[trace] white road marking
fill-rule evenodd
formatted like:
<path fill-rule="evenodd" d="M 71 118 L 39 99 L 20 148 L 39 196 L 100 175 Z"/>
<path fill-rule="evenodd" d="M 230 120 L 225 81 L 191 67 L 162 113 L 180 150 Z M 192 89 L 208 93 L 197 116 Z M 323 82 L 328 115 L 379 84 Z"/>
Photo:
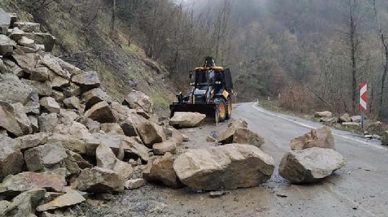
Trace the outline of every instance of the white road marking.
<path fill-rule="evenodd" d="M 292 119 L 281 116 L 271 112 L 269 112 L 257 106 L 256 107 L 257 103 L 253 103 L 252 106 L 252 107 L 260 112 L 270 115 L 274 117 L 288 121 L 300 126 L 310 129 L 316 129 L 316 127 L 311 126 L 307 124 L 302 123 Z M 344 135 L 336 134 L 338 133 L 333 133 L 334 136 L 340 137 L 344 139 L 363 144 L 368 145 L 368 147 L 372 147 L 381 150 L 388 151 L 388 149 L 384 148 L 385 147 L 375 145 L 371 145 L 371 143 L 350 137 Z"/>

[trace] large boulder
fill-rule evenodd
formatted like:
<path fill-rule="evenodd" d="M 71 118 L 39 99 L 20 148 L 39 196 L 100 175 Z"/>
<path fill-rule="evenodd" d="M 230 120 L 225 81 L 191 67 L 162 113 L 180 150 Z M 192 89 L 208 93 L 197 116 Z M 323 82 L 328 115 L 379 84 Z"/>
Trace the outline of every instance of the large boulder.
<path fill-rule="evenodd" d="M 145 94 L 139 91 L 131 91 L 125 98 L 123 104 L 128 106 L 133 109 L 142 109 L 146 112 L 148 113 L 152 113 L 153 111 L 153 102 L 151 98 Z"/>
<path fill-rule="evenodd" d="M 184 112 L 176 112 L 172 118 L 170 120 L 170 125 L 179 128 L 188 128 L 197 127 L 206 117 L 206 115 L 198 113 Z"/>
<path fill-rule="evenodd" d="M 66 151 L 60 143 L 54 143 L 52 144 L 47 144 L 30 149 L 25 152 L 24 157 L 27 167 L 31 171 L 37 172 L 53 170 L 59 168 L 66 167 L 64 160 L 68 157 Z"/>
<path fill-rule="evenodd" d="M 112 111 L 107 102 L 103 101 L 101 102 L 96 104 L 88 110 L 84 114 L 86 118 L 89 118 L 93 120 L 97 121 L 101 123 L 112 123 L 116 122 L 116 119 L 112 112 Z"/>
<path fill-rule="evenodd" d="M 45 199 L 46 191 L 43 189 L 34 189 L 22 193 L 13 199 L 12 201 L 7 207 L 2 215 L 3 216 L 23 216 L 34 217 L 35 215 L 36 207 Z"/>
<path fill-rule="evenodd" d="M 64 148 L 79 154 L 86 154 L 87 152 L 86 142 L 83 140 L 78 139 L 71 135 L 67 135 L 55 133 L 54 133 L 47 138 L 47 143 L 61 143 Z"/>
<path fill-rule="evenodd" d="M 331 112 L 329 111 L 324 111 L 320 112 L 317 112 L 313 115 L 317 118 L 331 118 L 333 116 Z"/>
<path fill-rule="evenodd" d="M 71 189 L 68 189 L 66 193 L 57 197 L 51 201 L 47 203 L 41 205 L 36 208 L 36 210 L 40 212 L 45 211 L 72 206 L 83 202 L 85 199 L 79 192 Z"/>
<path fill-rule="evenodd" d="M 37 133 L 35 134 L 31 134 L 16 138 L 17 144 L 19 149 L 22 150 L 28 149 L 36 147 L 40 145 L 43 145 L 47 143 L 49 135 L 46 133 Z"/>
<path fill-rule="evenodd" d="M 126 115 L 127 118 L 123 120 L 120 124 L 120 125 L 123 130 L 125 135 L 129 137 L 136 136 L 138 136 L 137 130 L 136 130 L 140 125 L 141 124 L 148 121 L 143 117 L 134 113 L 130 113 Z"/>
<path fill-rule="evenodd" d="M 333 136 L 330 128 L 326 126 L 324 126 L 324 127 L 316 129 L 311 130 L 311 132 L 304 135 L 291 140 L 291 149 L 294 150 L 301 150 L 313 147 L 326 148 L 331 149 L 335 149 L 335 145 L 334 138 Z"/>
<path fill-rule="evenodd" d="M 46 113 L 42 113 L 38 118 L 38 123 L 40 131 L 41 132 L 53 132 L 55 128 L 58 124 L 58 117 L 57 113 L 52 113 L 48 114 Z"/>
<path fill-rule="evenodd" d="M 8 37 L 4 35 L 0 35 L 0 55 L 5 56 L 12 54 L 15 46 L 16 46 L 16 42 L 11 39 Z"/>
<path fill-rule="evenodd" d="M 148 161 L 149 159 L 149 152 L 150 150 L 145 146 L 137 141 L 136 137 L 131 137 L 121 136 L 122 140 L 122 145 L 124 152 L 132 156 L 134 155 L 139 157 L 140 159 L 144 161 Z"/>
<path fill-rule="evenodd" d="M 116 155 L 113 152 L 110 147 L 107 146 L 102 144 L 96 150 L 96 154 L 97 166 L 101 168 L 109 169 L 114 171 L 125 179 L 129 179 L 133 174 L 133 170 L 130 164 L 121 161 L 117 159 Z"/>
<path fill-rule="evenodd" d="M 67 183 L 65 178 L 66 178 L 66 169 L 58 169 L 58 170 L 40 173 L 32 172 L 25 172 L 14 175 L 7 176 L 0 185 L 0 195 L 11 195 L 30 190 L 35 189 L 43 188 L 48 190 L 57 192 L 61 192 Z"/>
<path fill-rule="evenodd" d="M 133 114 L 136 115 L 136 110 L 134 109 L 130 109 L 126 106 L 122 105 L 121 104 L 116 102 L 112 102 L 111 107 L 114 114 L 117 120 L 117 122 L 121 123 L 122 122 L 129 118 L 129 116 Z"/>
<path fill-rule="evenodd" d="M 352 120 L 349 114 L 347 113 L 343 114 L 343 115 L 339 117 L 339 121 L 340 123 L 347 122 L 352 122 Z"/>
<path fill-rule="evenodd" d="M 22 128 L 21 128 L 16 119 L 15 114 L 11 111 L 10 111 L 8 106 L 1 106 L 1 103 L 0 105 L 0 127 L 1 127 L 10 133 L 15 136 L 20 136 L 24 135 Z"/>
<path fill-rule="evenodd" d="M 93 89 L 88 91 L 82 94 L 81 98 L 86 104 L 85 110 L 87 110 L 96 104 L 103 101 L 109 102 L 113 101 L 112 100 L 108 94 L 100 88 L 95 88 Z"/>
<path fill-rule="evenodd" d="M 153 145 L 153 150 L 154 154 L 159 155 L 163 155 L 167 153 L 168 152 L 172 154 L 176 154 L 177 144 L 177 142 L 173 139 L 172 139 L 159 143 L 157 143 Z"/>
<path fill-rule="evenodd" d="M 231 144 L 205 149 L 190 150 L 177 158 L 174 163 L 174 169 L 177 175 L 182 182 L 184 184 L 195 189 L 208 190 L 232 189 L 252 187 L 256 186 L 270 179 L 275 167 L 275 163 L 272 157 L 266 154 L 256 147 L 251 145 Z"/>
<path fill-rule="evenodd" d="M 24 105 L 30 100 L 33 90 L 29 85 L 21 81 L 16 77 L 18 76 L 4 76 L 0 74 L 0 101 L 10 103 L 15 103 L 19 102 L 23 104 Z"/>
<path fill-rule="evenodd" d="M 284 178 L 288 180 L 292 183 L 309 183 L 318 181 L 331 175 L 335 171 L 341 168 L 345 165 L 345 160 L 343 156 L 337 152 L 331 149 L 318 148 L 315 147 L 297 151 L 292 151 L 286 154 L 283 158 L 280 164 L 279 169 L 279 174 Z"/>
<path fill-rule="evenodd" d="M 16 27 L 25 32 L 40 32 L 40 25 L 39 23 L 27 22 L 15 22 L 14 25 L 14 27 Z"/>
<path fill-rule="evenodd" d="M 98 75 L 98 73 L 94 71 L 89 71 L 91 72 L 84 72 L 76 75 L 71 78 L 71 81 L 76 84 L 80 86 L 84 91 L 89 90 L 94 88 L 98 88 L 100 85 L 100 81 Z"/>
<path fill-rule="evenodd" d="M 30 74 L 33 69 L 36 68 L 37 62 L 38 64 L 39 57 L 37 54 L 33 53 L 26 53 L 23 51 L 19 49 L 16 49 L 12 55 L 12 56 L 16 61 L 16 62 L 23 70 L 29 74 Z"/>
<path fill-rule="evenodd" d="M 65 104 L 66 108 L 71 109 L 73 109 L 80 110 L 81 106 L 81 102 L 80 102 L 79 98 L 78 98 L 74 96 L 67 98 L 62 102 Z"/>
<path fill-rule="evenodd" d="M 166 136 L 162 127 L 155 123 L 148 121 L 146 121 L 137 126 L 136 129 L 143 142 L 148 148 L 152 148 L 152 146 L 153 144 L 162 142 L 166 140 Z"/>
<path fill-rule="evenodd" d="M 52 88 L 50 82 L 41 82 L 32 80 L 22 79 L 22 81 L 32 87 L 34 91 L 34 93 L 36 93 L 40 96 L 51 96 L 52 94 Z"/>
<path fill-rule="evenodd" d="M 247 122 L 240 119 L 229 124 L 227 129 L 220 133 L 218 137 L 218 142 L 222 144 L 230 144 L 234 143 L 239 144 L 248 144 L 253 145 L 259 147 L 263 144 L 264 144 L 264 139 L 257 134 L 253 132 L 248 129 L 248 124 Z"/>
<path fill-rule="evenodd" d="M 105 124 L 101 124 L 101 130 L 108 134 L 115 135 L 124 135 L 124 132 L 120 125 L 116 123 L 103 123 Z"/>
<path fill-rule="evenodd" d="M 169 153 L 168 153 L 163 156 L 159 157 L 156 157 L 150 160 L 147 165 L 143 172 L 143 178 L 151 182 L 158 182 L 164 184 L 164 185 L 177 188 L 182 186 L 182 184 L 178 178 L 175 171 L 174 170 L 173 165 L 176 158 L 176 156 Z"/>
<path fill-rule="evenodd" d="M 78 190 L 83 191 L 97 193 L 106 193 L 123 192 L 126 180 L 121 176 L 112 170 L 101 168 L 96 167 L 84 169 L 80 174 L 74 185 Z"/>
<path fill-rule="evenodd" d="M 23 168 L 24 161 L 23 159 L 23 155 L 19 149 L 18 141 L 15 140 L 5 136 L 0 135 L 0 183 L 6 176 L 16 174 L 22 172 Z"/>

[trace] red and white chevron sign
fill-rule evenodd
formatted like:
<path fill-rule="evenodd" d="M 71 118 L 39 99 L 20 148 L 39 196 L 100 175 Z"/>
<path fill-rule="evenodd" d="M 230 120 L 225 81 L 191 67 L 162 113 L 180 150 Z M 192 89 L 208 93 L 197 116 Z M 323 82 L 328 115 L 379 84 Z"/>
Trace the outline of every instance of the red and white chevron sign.
<path fill-rule="evenodd" d="M 367 91 L 367 84 L 368 83 L 364 82 L 360 84 L 360 104 L 359 108 L 361 112 L 365 112 L 367 109 L 367 100 L 368 96 Z"/>

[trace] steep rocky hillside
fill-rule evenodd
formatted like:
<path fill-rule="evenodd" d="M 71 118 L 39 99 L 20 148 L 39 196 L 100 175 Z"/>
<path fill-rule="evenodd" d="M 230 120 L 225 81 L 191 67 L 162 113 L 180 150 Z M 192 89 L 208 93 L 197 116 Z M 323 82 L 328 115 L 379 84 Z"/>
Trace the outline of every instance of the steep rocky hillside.
<path fill-rule="evenodd" d="M 89 0 L 85 1 L 69 0 L 64 1 L 58 0 L 28 1 L 20 0 L 14 1 L 7 0 L 0 2 L 0 6 L 8 11 L 17 13 L 22 20 L 33 21 L 41 23 L 43 30 L 52 33 L 57 39 L 58 43 L 53 52 L 57 56 L 66 61 L 75 65 L 84 70 L 98 70 L 103 89 L 116 99 L 122 101 L 125 95 L 134 89 L 147 93 L 154 101 L 157 112 L 165 112 L 168 105 L 174 96 L 171 83 L 166 79 L 168 72 L 161 66 L 144 55 L 144 51 L 133 44 L 128 45 L 128 33 L 117 24 L 115 29 L 111 29 L 111 6 L 108 1 L 101 0 L 93 1 Z"/>

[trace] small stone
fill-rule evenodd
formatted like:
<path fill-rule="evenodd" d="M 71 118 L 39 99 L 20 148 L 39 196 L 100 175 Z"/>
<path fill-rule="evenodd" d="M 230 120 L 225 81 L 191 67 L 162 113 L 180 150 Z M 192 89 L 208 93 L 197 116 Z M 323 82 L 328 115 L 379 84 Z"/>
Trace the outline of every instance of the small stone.
<path fill-rule="evenodd" d="M 125 185 L 125 189 L 133 190 L 136 189 L 140 188 L 146 184 L 146 180 L 143 179 L 143 178 L 140 178 L 136 179 L 132 179 L 127 181 Z"/>
<path fill-rule="evenodd" d="M 112 112 L 112 111 L 107 102 L 103 101 L 101 102 L 96 104 L 91 108 L 87 111 L 85 113 L 85 117 L 86 117 L 99 122 L 102 123 L 114 123 L 116 120 Z"/>

